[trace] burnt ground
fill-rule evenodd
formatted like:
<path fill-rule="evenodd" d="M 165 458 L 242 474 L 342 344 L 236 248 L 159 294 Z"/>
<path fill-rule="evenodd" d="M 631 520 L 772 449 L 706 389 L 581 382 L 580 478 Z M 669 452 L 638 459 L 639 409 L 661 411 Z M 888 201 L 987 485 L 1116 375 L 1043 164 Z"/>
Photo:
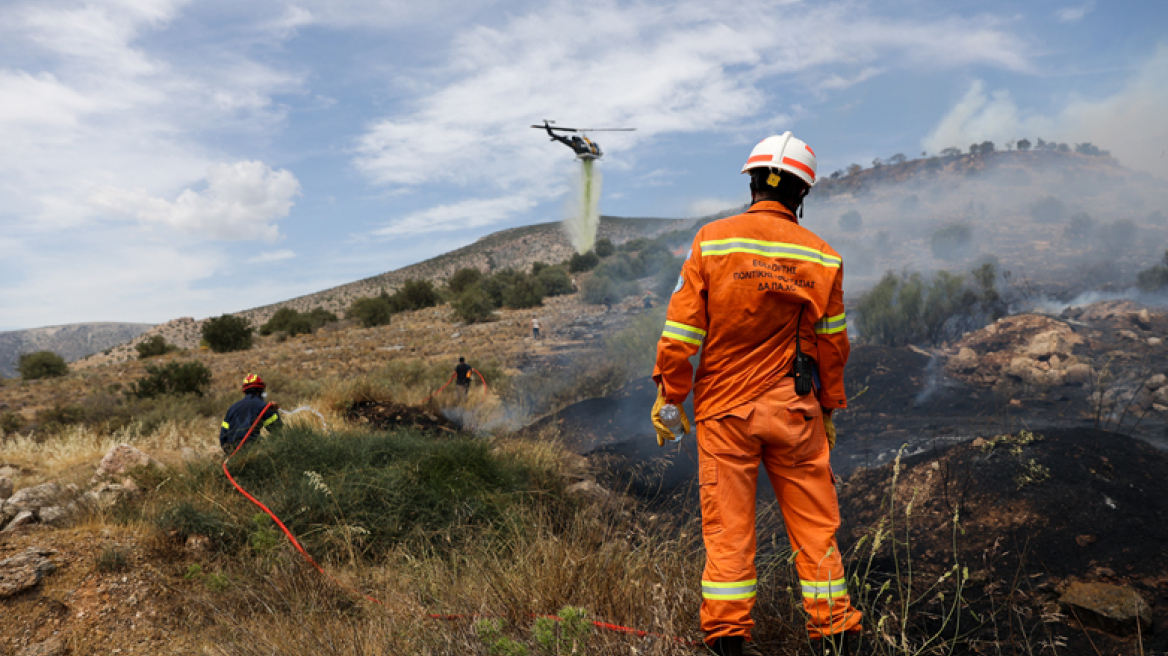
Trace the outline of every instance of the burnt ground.
<path fill-rule="evenodd" d="M 355 404 L 346 412 L 346 418 L 353 423 L 369 425 L 380 430 L 393 430 L 403 428 L 413 428 L 425 430 L 437 430 L 447 432 L 453 432 L 459 429 L 459 425 L 436 412 L 431 411 L 423 407 L 411 406 L 390 402 L 364 401 Z"/>
<path fill-rule="evenodd" d="M 1032 648 L 1043 641 L 1066 644 L 1059 654 L 1140 654 L 1137 637 L 1124 638 L 1081 627 L 1073 617 L 1057 615 L 1059 596 L 1071 581 L 1100 582 L 1130 586 L 1152 606 L 1155 633 L 1143 637 L 1143 653 L 1168 654 L 1168 499 L 1163 495 L 1168 474 L 1168 454 L 1130 437 L 1089 429 L 1053 429 L 1023 440 L 1015 436 L 952 446 L 939 453 L 925 453 L 902 460 L 895 496 L 892 492 L 893 466 L 858 471 L 841 487 L 840 498 L 845 524 L 840 533 L 841 549 L 852 547 L 880 521 L 896 521 L 896 540 L 911 551 L 914 577 L 930 586 L 957 562 L 971 572 L 963 596 L 973 613 L 962 622 L 972 632 L 965 638 L 964 653 L 998 653 L 978 646 L 1021 648 L 1027 635 Z M 897 566 L 886 540 L 873 561 L 873 583 L 892 577 Z M 926 593 L 917 619 L 927 631 L 936 629 Z M 872 551 L 861 545 L 856 561 L 863 562 Z M 905 505 L 915 497 L 910 516 Z M 955 512 L 961 528 L 954 531 Z M 901 555 L 900 570 L 905 571 L 905 558 Z"/>

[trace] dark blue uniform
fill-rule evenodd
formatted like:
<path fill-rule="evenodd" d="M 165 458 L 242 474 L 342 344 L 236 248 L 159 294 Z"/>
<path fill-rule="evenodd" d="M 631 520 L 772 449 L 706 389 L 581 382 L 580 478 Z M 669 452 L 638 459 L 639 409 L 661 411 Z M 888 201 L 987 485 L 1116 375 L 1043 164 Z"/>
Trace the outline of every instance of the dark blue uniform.
<path fill-rule="evenodd" d="M 267 404 L 261 394 L 248 392 L 245 397 L 230 407 L 222 423 L 219 439 L 222 448 L 229 454 L 235 449 L 235 445 L 242 440 L 258 416 Z M 282 423 L 277 409 L 273 407 L 264 412 L 264 418 L 257 424 L 256 429 L 248 439 L 249 443 L 256 439 L 260 430 L 265 427 L 272 429 L 280 427 Z"/>

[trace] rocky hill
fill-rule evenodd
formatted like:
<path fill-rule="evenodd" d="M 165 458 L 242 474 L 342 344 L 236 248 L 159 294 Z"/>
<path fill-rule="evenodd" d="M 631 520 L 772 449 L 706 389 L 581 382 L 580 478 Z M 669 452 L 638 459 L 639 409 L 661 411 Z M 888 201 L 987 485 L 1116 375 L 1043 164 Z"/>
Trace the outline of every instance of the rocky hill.
<path fill-rule="evenodd" d="M 46 350 L 51 351 L 61 356 L 67 361 L 73 361 L 129 341 L 151 329 L 151 324 L 119 323 L 81 323 L 58 326 L 52 326 L 16 331 L 0 332 L 0 378 L 16 377 L 20 354 Z"/>

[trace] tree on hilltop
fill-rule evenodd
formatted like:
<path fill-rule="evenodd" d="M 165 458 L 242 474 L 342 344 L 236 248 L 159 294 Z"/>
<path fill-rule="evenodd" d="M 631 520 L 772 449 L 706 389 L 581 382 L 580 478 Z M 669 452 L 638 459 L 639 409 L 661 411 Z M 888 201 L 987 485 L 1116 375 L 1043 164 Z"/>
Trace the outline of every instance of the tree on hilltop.
<path fill-rule="evenodd" d="M 1031 146 L 1031 142 L 1024 138 L 1017 142 L 1016 146 L 1019 151 L 1028 151 Z"/>

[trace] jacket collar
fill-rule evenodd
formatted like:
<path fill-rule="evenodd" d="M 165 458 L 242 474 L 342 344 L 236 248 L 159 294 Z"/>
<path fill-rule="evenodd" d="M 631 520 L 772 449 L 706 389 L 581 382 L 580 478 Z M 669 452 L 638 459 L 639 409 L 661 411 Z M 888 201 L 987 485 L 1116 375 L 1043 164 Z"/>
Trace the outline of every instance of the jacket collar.
<path fill-rule="evenodd" d="M 799 221 L 796 215 L 778 201 L 769 200 L 757 201 L 749 208 L 748 213 L 771 213 L 776 214 L 781 218 L 791 221 L 798 225 Z"/>

